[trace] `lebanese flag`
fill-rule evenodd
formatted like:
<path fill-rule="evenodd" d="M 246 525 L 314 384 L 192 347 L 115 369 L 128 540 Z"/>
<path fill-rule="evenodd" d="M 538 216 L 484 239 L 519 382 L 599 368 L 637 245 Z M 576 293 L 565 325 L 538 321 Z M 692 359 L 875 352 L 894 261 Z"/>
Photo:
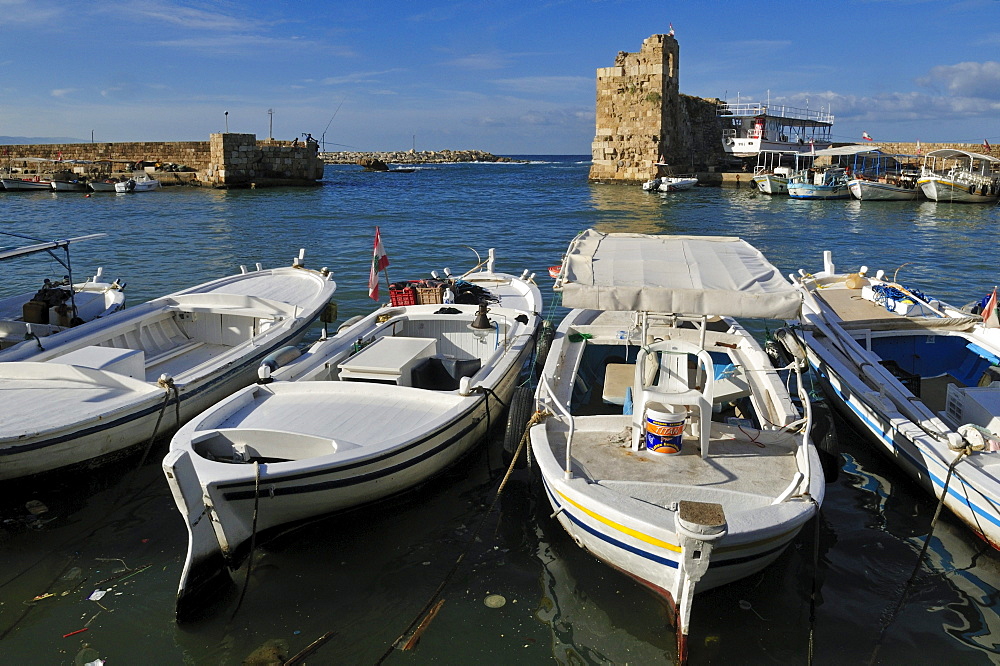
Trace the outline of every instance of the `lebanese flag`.
<path fill-rule="evenodd" d="M 989 140 L 984 139 L 984 141 L 983 145 L 986 153 L 989 154 L 991 153 L 991 147 L 988 141 Z"/>
<path fill-rule="evenodd" d="M 866 132 L 862 132 L 862 138 L 867 141 L 873 141 L 872 137 Z"/>
<path fill-rule="evenodd" d="M 985 325 L 988 328 L 1000 328 L 1000 316 L 998 316 L 997 305 L 997 288 L 995 287 L 981 314 Z"/>
<path fill-rule="evenodd" d="M 386 269 L 390 263 L 381 241 L 379 227 L 376 227 L 373 256 L 370 270 L 369 283 L 369 297 L 378 302 L 379 296 L 378 273 Z"/>

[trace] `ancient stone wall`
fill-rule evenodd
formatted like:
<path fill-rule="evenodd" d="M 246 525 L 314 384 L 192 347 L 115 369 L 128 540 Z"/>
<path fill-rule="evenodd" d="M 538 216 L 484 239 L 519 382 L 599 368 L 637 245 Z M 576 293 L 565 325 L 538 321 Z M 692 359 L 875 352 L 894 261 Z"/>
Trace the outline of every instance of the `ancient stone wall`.
<path fill-rule="evenodd" d="M 196 174 L 194 178 L 171 177 L 158 171 L 156 176 L 165 184 L 198 184 L 219 187 L 239 187 L 313 184 L 322 179 L 324 166 L 316 142 L 280 141 L 271 139 L 258 141 L 254 134 L 211 134 L 209 142 L 146 142 L 10 145 L 0 146 L 0 167 L 27 168 L 36 172 L 70 169 L 84 175 L 109 172 L 108 161 L 112 171 L 128 173 L 135 164 L 142 162 L 164 165 L 174 164 L 192 169 Z M 101 164 L 17 164 L 18 158 L 41 158 L 55 160 L 84 160 Z"/>
<path fill-rule="evenodd" d="M 880 149 L 885 154 L 924 155 L 933 150 L 946 149 L 954 149 L 984 154 L 986 153 L 985 146 L 981 144 L 953 143 L 930 143 L 922 142 L 918 145 L 913 142 L 872 142 L 871 147 Z M 1000 157 L 1000 150 L 996 147 L 991 147 L 993 157 Z"/>
<path fill-rule="evenodd" d="M 653 35 L 645 40 L 639 53 L 619 52 L 614 67 L 597 69 L 596 135 L 592 145 L 592 165 L 589 176 L 592 181 L 642 182 L 669 170 L 656 167 L 657 162 L 669 164 L 672 173 L 690 172 L 723 163 L 725 157 L 720 140 L 720 129 L 716 114 L 716 101 L 679 94 L 679 45 L 672 35 Z"/>
<path fill-rule="evenodd" d="M 613 67 L 597 69 L 596 133 L 592 146 L 591 180 L 614 180 L 637 181 L 646 180 L 655 169 L 653 165 L 660 157 L 670 159 L 675 156 L 679 141 L 675 131 L 681 114 L 678 93 L 677 67 L 679 52 L 677 41 L 669 35 L 653 35 L 645 40 L 639 53 L 620 52 Z"/>
<path fill-rule="evenodd" d="M 258 142 L 254 134 L 225 133 L 210 135 L 210 158 L 202 180 L 217 187 L 238 187 L 298 184 L 310 184 L 322 179 L 324 164 L 318 153 L 318 144 L 314 142 L 305 143 L 281 141 L 270 139 Z"/>
<path fill-rule="evenodd" d="M 177 164 L 189 167 L 197 171 L 205 168 L 209 160 L 209 141 L 189 141 L 187 142 L 141 142 L 9 145 L 0 146 L 0 167 L 6 168 L 8 162 L 14 162 L 19 158 L 40 158 L 56 160 L 68 160 L 109 161 L 120 165 L 145 161 Z"/>

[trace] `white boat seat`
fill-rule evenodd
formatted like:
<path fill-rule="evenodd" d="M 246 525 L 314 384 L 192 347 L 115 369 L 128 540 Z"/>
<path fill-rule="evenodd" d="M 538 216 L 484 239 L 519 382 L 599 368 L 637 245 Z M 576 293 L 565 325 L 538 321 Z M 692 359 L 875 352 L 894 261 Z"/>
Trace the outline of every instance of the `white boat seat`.
<path fill-rule="evenodd" d="M 635 364 L 621 363 L 608 363 L 605 369 L 604 387 L 602 397 L 603 401 L 608 404 L 625 405 L 627 389 L 632 386 L 635 375 Z"/>
<path fill-rule="evenodd" d="M 146 358 L 146 367 L 149 368 L 186 353 L 204 345 L 205 342 L 193 341 L 188 342 L 166 350 L 154 355 L 151 355 Z"/>
<path fill-rule="evenodd" d="M 677 340 L 666 340 L 640 348 L 635 365 L 633 398 L 634 404 L 632 419 L 632 448 L 637 451 L 645 430 L 644 423 L 646 408 L 649 403 L 655 403 L 668 408 L 695 408 L 697 420 L 697 431 L 702 457 L 707 457 L 711 428 L 711 419 L 715 385 L 714 364 L 708 352 L 693 343 Z M 651 355 L 655 358 L 658 353 L 658 368 L 653 365 L 653 374 L 659 375 L 655 385 L 651 383 L 653 378 L 649 376 L 647 360 Z M 697 361 L 693 378 L 688 363 L 690 356 L 696 357 Z"/>

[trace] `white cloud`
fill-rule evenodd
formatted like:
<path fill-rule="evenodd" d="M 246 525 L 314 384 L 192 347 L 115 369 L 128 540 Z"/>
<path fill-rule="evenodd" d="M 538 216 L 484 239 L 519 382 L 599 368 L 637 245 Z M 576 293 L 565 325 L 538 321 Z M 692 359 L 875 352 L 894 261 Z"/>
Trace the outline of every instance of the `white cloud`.
<path fill-rule="evenodd" d="M 54 89 L 50 91 L 51 96 L 59 98 L 64 97 L 76 91 L 76 88 L 65 88 L 61 89 Z"/>
<path fill-rule="evenodd" d="M 932 68 L 926 77 L 919 78 L 916 83 L 928 87 L 941 87 L 950 94 L 968 97 L 978 97 L 986 99 L 1000 100 L 1000 62 L 992 61 L 985 62 L 964 62 L 953 65 L 943 65 Z"/>
<path fill-rule="evenodd" d="M 154 21 L 176 25 L 189 29 L 195 29 L 222 32 L 245 31 L 257 27 L 255 23 L 243 17 L 233 16 L 216 11 L 207 11 L 183 6 L 177 3 L 161 2 L 151 2 L 147 1 L 138 3 L 130 3 L 125 7 L 112 5 L 109 9 L 116 12 L 125 11 L 135 16 L 140 16 Z"/>
<path fill-rule="evenodd" d="M 403 68 L 393 68 L 389 69 L 360 72 L 352 72 L 344 75 L 333 77 L 327 77 L 318 81 L 322 85 L 337 85 L 348 84 L 371 83 L 380 81 L 381 77 L 387 74 L 405 71 Z"/>
<path fill-rule="evenodd" d="M 559 93 L 592 89 L 595 81 L 590 77 L 572 76 L 537 76 L 535 77 L 526 77 L 499 79 L 494 81 L 498 86 L 513 91 L 521 93 Z"/>
<path fill-rule="evenodd" d="M 497 53 L 488 54 L 482 53 L 469 54 L 455 58 L 445 64 L 461 69 L 474 70 L 489 70 L 502 69 L 508 66 L 511 60 L 509 55 Z"/>

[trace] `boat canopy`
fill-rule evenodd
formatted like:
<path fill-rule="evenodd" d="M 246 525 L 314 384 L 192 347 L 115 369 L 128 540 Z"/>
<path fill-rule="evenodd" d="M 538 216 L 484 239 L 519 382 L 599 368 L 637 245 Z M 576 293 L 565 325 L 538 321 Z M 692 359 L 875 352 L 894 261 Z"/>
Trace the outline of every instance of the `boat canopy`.
<path fill-rule="evenodd" d="M 988 155 L 954 149 L 939 149 L 927 152 L 925 157 L 932 158 L 952 159 L 955 158 L 967 158 L 973 160 L 982 160 L 995 163 L 1000 161 L 998 158 Z"/>
<path fill-rule="evenodd" d="M 694 316 L 723 316 L 788 319 L 798 316 L 801 298 L 794 288 L 758 250 L 744 240 L 734 237 L 659 235 L 624 233 L 605 234 L 589 228 L 571 242 L 554 289 L 561 292 L 565 307 L 617 311 L 642 311 Z"/>
<path fill-rule="evenodd" d="M 817 150 L 813 153 L 808 153 L 809 156 L 837 156 L 854 155 L 862 153 L 883 153 L 878 147 L 869 145 L 857 144 L 841 146 Z"/>
<path fill-rule="evenodd" d="M 0 260 L 4 260 L 45 251 L 49 251 L 60 248 L 64 249 L 68 255 L 69 250 L 68 246 L 71 243 L 106 237 L 106 233 L 100 233 L 59 240 L 49 241 L 41 241 L 36 244 L 14 248 L 8 248 L 0 247 Z M 21 238 L 26 238 L 32 240 L 37 240 L 30 237 L 8 232 L 0 232 L 0 234 L 14 236 Z"/>

